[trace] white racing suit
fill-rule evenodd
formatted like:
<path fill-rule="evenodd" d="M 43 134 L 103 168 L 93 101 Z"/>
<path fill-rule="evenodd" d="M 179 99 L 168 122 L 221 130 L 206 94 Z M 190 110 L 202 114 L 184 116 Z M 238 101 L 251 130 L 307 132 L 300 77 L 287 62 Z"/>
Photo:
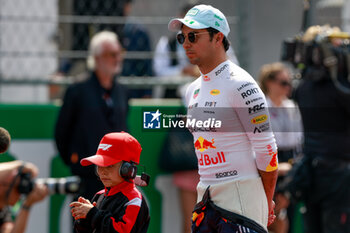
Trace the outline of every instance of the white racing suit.
<path fill-rule="evenodd" d="M 277 148 L 274 136 L 270 128 L 269 115 L 264 94 L 251 76 L 238 66 L 227 60 L 219 65 L 209 73 L 201 76 L 188 87 L 186 94 L 186 100 L 188 108 L 187 126 L 194 136 L 194 144 L 198 161 L 200 181 L 197 187 L 198 195 L 198 201 L 200 201 L 206 189 L 210 185 L 210 197 L 217 206 L 252 219 L 266 229 L 268 218 L 268 205 L 262 182 L 257 169 L 268 172 L 277 170 Z"/>

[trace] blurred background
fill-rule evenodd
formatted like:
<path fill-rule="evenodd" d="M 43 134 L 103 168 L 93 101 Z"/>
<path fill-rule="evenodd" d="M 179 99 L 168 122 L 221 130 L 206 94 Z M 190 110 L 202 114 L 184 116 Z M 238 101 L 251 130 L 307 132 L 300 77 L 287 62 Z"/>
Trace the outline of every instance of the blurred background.
<path fill-rule="evenodd" d="M 103 29 L 115 30 L 122 38 L 123 29 L 126 24 L 137 24 L 148 33 L 150 44 L 150 51 L 127 51 L 124 59 L 151 59 L 157 42 L 162 35 L 170 35 L 167 26 L 169 19 L 178 15 L 182 6 L 188 1 L 184 0 L 173 1 L 155 0 L 132 0 L 129 12 L 124 12 L 123 5 L 127 0 L 107 0 L 103 1 L 95 0 L 88 1 L 80 0 L 71 1 L 65 0 L 34 0 L 30 1 L 20 0 L 0 0 L 0 102 L 48 102 L 55 98 L 60 98 L 62 94 L 47 82 L 59 83 L 74 80 L 68 79 L 84 71 L 88 43 L 93 34 Z M 229 37 L 241 66 L 256 77 L 259 69 L 262 64 L 279 60 L 282 40 L 299 32 L 301 28 L 303 17 L 303 1 L 287 0 L 282 2 L 277 0 L 261 1 L 248 0 L 244 1 L 234 0 L 229 2 L 222 0 L 211 1 L 203 0 L 202 3 L 211 4 L 220 9 L 227 16 L 231 29 Z M 307 24 L 328 24 L 341 27 L 346 31 L 349 27 L 349 13 L 348 0 L 311 0 L 310 9 L 307 19 Z M 138 75 L 147 76 L 141 72 L 133 72 Z"/>
<path fill-rule="evenodd" d="M 131 61 L 140 60 L 152 63 L 155 49 L 161 36 L 170 36 L 167 26 L 170 19 L 179 15 L 182 6 L 189 1 L 183 0 L 88 0 L 0 0 L 0 126 L 7 128 L 11 134 L 13 141 L 8 156 L 33 162 L 41 169 L 40 177 L 69 175 L 68 170 L 58 158 L 53 138 L 53 129 L 64 92 L 67 85 L 79 80 L 81 73 L 85 72 L 88 43 L 95 33 L 105 29 L 117 32 L 125 48 L 124 69 L 119 80 L 131 89 L 140 87 L 149 88 L 161 85 L 175 87 L 184 84 L 190 80 L 179 77 L 164 78 L 155 76 L 153 70 L 147 70 L 142 66 L 132 66 Z M 343 31 L 350 32 L 350 0 L 267 0 L 263 1 L 245 0 L 202 0 L 201 3 L 210 4 L 219 9 L 226 15 L 231 28 L 229 38 L 240 65 L 256 79 L 261 65 L 281 60 L 281 43 L 285 38 L 293 36 L 302 31 L 302 25 L 328 24 L 341 27 Z M 149 232 L 181 233 L 179 202 L 176 196 L 176 190 L 171 184 L 169 174 L 156 166 L 165 135 L 157 133 L 145 133 L 140 129 L 142 124 L 142 111 L 144 106 L 154 106 L 164 112 L 177 113 L 182 103 L 178 100 L 168 101 L 144 99 L 130 102 L 131 107 L 129 119 L 130 130 L 143 146 L 142 163 L 147 166 L 147 170 L 152 176 L 151 185 L 143 189 L 150 204 L 152 218 Z M 36 213 L 31 216 L 28 232 L 71 232 L 69 214 L 65 197 L 54 196 L 49 200 L 32 209 Z M 143 36 L 128 37 L 128 33 L 135 27 L 148 35 L 147 39 Z M 305 14 L 305 3 L 309 3 L 308 14 Z M 124 9 L 125 3 L 131 3 L 130 8 Z M 139 47 L 144 49 L 135 50 Z"/>

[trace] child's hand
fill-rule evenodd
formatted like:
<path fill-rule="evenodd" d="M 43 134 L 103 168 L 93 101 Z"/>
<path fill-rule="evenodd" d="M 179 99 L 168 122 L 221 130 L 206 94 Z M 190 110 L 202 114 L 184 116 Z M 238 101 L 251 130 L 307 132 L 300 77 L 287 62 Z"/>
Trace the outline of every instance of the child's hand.
<path fill-rule="evenodd" d="M 71 211 L 72 215 L 75 219 L 75 220 L 83 218 L 86 218 L 87 213 L 91 210 L 90 209 L 94 207 L 96 204 L 94 203 L 95 205 L 91 204 L 92 203 L 88 200 L 82 197 L 80 197 L 79 196 L 78 201 L 72 202 L 70 205 L 70 207 L 72 207 Z"/>

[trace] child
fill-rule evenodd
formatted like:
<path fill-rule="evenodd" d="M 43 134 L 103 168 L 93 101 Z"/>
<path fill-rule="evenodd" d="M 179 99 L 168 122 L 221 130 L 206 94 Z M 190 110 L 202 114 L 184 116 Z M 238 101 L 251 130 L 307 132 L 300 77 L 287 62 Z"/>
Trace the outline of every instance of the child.
<path fill-rule="evenodd" d="M 146 202 L 141 194 L 135 186 L 134 181 L 136 174 L 136 168 L 135 164 L 139 163 L 140 154 L 142 149 L 138 141 L 128 133 L 123 132 L 119 133 L 110 133 L 105 135 L 100 142 L 96 155 L 85 158 L 80 161 L 82 166 L 87 166 L 93 164 L 97 165 L 97 174 L 106 188 L 98 192 L 93 198 L 91 202 L 83 197 L 79 197 L 78 200 L 70 204 L 72 215 L 75 219 L 74 228 L 78 233 L 99 232 L 124 232 L 141 233 L 146 232 L 149 224 L 149 210 Z"/>

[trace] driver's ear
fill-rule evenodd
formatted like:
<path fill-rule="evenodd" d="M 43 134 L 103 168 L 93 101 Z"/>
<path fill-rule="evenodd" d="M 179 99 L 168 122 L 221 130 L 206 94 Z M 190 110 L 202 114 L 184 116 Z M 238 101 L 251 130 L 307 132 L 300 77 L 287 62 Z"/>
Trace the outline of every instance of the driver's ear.
<path fill-rule="evenodd" d="M 220 45 L 222 43 L 224 36 L 222 32 L 219 32 L 215 34 L 215 40 L 216 44 Z"/>

